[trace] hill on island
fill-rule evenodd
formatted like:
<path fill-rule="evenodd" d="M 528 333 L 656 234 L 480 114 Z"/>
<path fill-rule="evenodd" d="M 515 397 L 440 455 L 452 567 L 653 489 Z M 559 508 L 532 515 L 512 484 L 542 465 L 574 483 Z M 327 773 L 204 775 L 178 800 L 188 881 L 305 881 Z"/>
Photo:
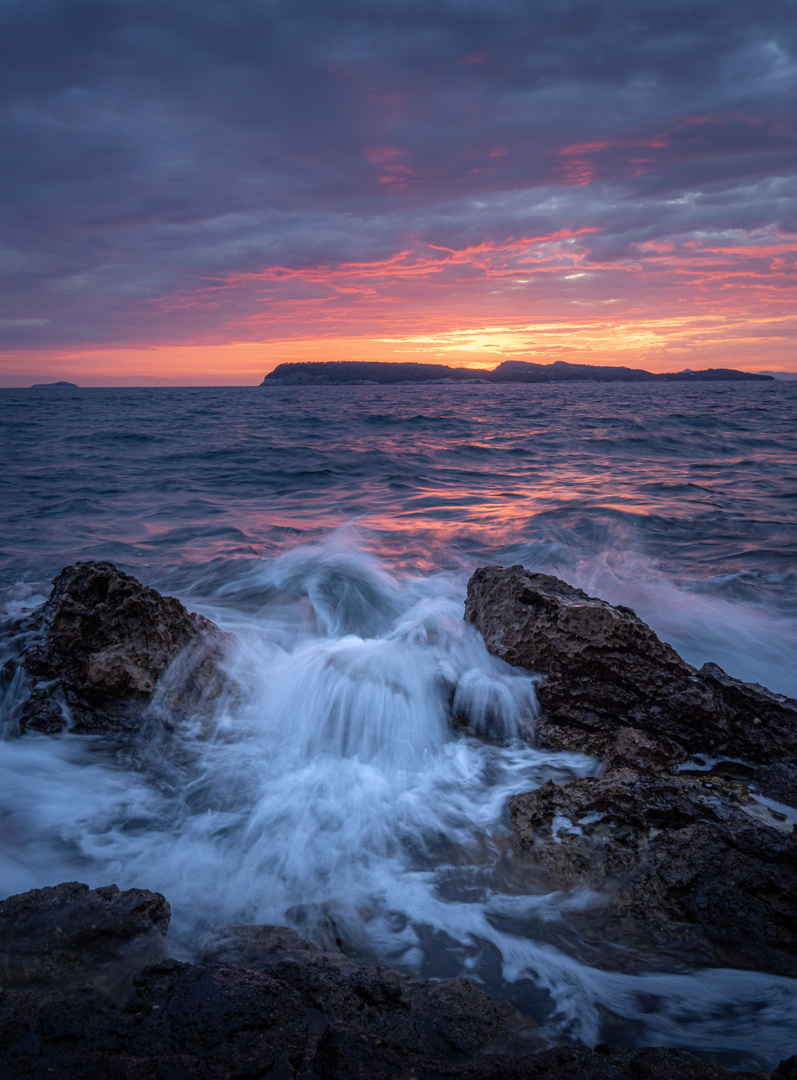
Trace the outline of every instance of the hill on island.
<path fill-rule="evenodd" d="M 654 373 L 643 370 L 619 366 L 595 366 L 557 361 L 547 365 L 515 360 L 500 363 L 495 369 L 478 369 L 412 362 L 339 361 L 282 363 L 266 376 L 260 385 L 320 385 L 477 382 L 494 383 L 534 383 L 576 381 L 617 382 L 696 382 L 728 380 L 739 381 L 771 381 L 772 376 L 751 374 L 733 369 L 715 368 L 698 371 L 687 370 L 669 373 Z"/>

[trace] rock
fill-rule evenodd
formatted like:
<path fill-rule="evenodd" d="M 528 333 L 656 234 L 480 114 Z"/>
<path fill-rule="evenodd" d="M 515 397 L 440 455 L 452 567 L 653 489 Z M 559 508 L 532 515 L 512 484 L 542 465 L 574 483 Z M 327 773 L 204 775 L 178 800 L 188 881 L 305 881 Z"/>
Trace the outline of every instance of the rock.
<path fill-rule="evenodd" d="M 480 630 L 490 651 L 513 665 L 531 668 L 558 676 L 585 668 L 628 683 L 643 684 L 692 673 L 688 665 L 628 608 L 612 606 L 605 601 L 594 598 L 554 577 L 530 572 L 518 565 L 507 569 L 496 567 L 477 569 L 469 581 L 465 617 Z"/>
<path fill-rule="evenodd" d="M 494 1001 L 470 979 L 428 982 L 361 964 L 310 943 L 283 927 L 236 927 L 217 948 L 219 959 L 194 965 L 165 959 L 140 971 L 126 996 L 106 994 L 95 984 L 57 989 L 29 984 L 21 992 L 0 995 L 0 1074 L 11 1079 L 61 1075 L 77 1080 L 113 1077 L 147 1080 L 259 1077 L 283 1080 L 302 1077 L 319 1080 L 445 1080 L 671 1080 L 764 1079 L 764 1074 L 731 1073 L 680 1050 L 559 1047 L 534 1052 L 511 1007 Z M 109 904 L 116 910 L 118 927 L 159 926 L 168 913 L 166 903 L 136 906 L 135 897 L 158 897 L 141 891 L 95 890 L 72 884 L 32 892 L 5 902 L 6 930 L 15 922 L 21 931 L 56 912 L 61 902 L 71 913 L 61 922 L 83 947 L 94 934 L 93 956 L 118 945 L 104 918 L 95 926 L 97 905 Z M 785 1080 L 794 1075 L 786 1061 L 773 1076 Z M 44 949 L 48 938 L 38 931 Z"/>
<path fill-rule="evenodd" d="M 99 1077 L 125 1077 L 140 1080 L 225 1080 L 231 1077 L 324 1080 L 585 1080 L 763 1080 L 771 1074 L 730 1072 L 681 1050 L 560 1047 L 535 1053 L 494 1053 L 463 1056 L 444 1046 L 431 1058 L 404 1044 L 401 1032 L 381 1039 L 304 1008 L 298 995 L 281 983 L 257 972 L 225 965 L 193 966 L 172 961 L 147 969 L 139 979 L 135 998 L 122 1008 L 90 988 L 37 1001 L 0 1001 L 0 1067 L 7 1080 L 58 1075 L 75 1080 L 95 1080 Z M 789 1080 L 796 1075 L 786 1062 L 772 1075 L 772 1080 Z"/>
<path fill-rule="evenodd" d="M 147 968 L 136 980 L 135 995 L 122 1005 L 91 987 L 43 997 L 0 1001 L 0 1070 L 5 1078 L 57 1075 L 76 1080 L 93 1080 L 100 1077 L 126 1077 L 147 1080 L 172 1078 L 291 1077 L 309 1042 L 308 1024 L 302 1003 L 287 987 L 257 973 L 219 965 L 195 966 L 169 961 Z"/>
<path fill-rule="evenodd" d="M 306 1075 L 331 1080 L 440 1080 L 768 1080 L 771 1074 L 728 1071 L 681 1050 L 654 1048 L 626 1050 L 604 1046 L 593 1049 L 581 1046 L 563 1046 L 537 1053 L 503 1054 L 485 1054 L 462 1065 L 436 1061 L 411 1062 L 387 1048 L 369 1046 L 350 1031 L 329 1027 L 322 1037 L 312 1063 L 316 1070 Z M 792 1080 L 793 1073 L 782 1073 L 782 1080 Z M 771 1073 L 772 1080 L 781 1080 L 781 1074 Z"/>
<path fill-rule="evenodd" d="M 275 926 L 243 926 L 234 928 L 229 938 L 217 948 L 213 958 L 242 965 L 285 982 L 300 995 L 306 1008 L 316 1010 L 373 1039 L 388 1040 L 427 1057 L 474 1054 L 488 1046 L 517 1034 L 522 1029 L 510 1005 L 494 1001 L 472 979 L 456 978 L 438 982 L 416 979 L 382 967 L 373 967 L 353 961 L 341 953 L 319 947 L 286 928 Z"/>
<path fill-rule="evenodd" d="M 84 562 L 65 568 L 56 578 L 49 598 L 37 614 L 38 631 L 25 649 L 24 668 L 36 680 L 22 709 L 20 727 L 51 733 L 66 729 L 84 733 L 135 727 L 158 690 L 158 704 L 166 714 L 183 715 L 221 694 L 225 681 L 220 666 L 232 638 L 204 617 L 187 611 L 176 599 L 163 596 L 107 562 Z"/>
<path fill-rule="evenodd" d="M 797 834 L 778 826 L 774 817 L 768 825 L 749 816 L 760 807 L 745 791 L 709 775 L 702 778 L 638 775 L 625 768 L 602 778 L 583 778 L 561 787 L 549 781 L 541 788 L 510 799 L 512 826 L 527 857 L 547 872 L 554 887 L 585 885 L 603 892 L 605 908 L 599 934 L 614 945 L 649 953 L 688 952 L 690 962 L 767 971 L 797 977 Z"/>
<path fill-rule="evenodd" d="M 694 754 L 740 758 L 751 763 L 761 790 L 777 799 L 797 806 L 797 702 L 755 685 L 734 680 L 713 663 L 695 670 L 628 608 L 610 605 L 556 578 L 516 567 L 477 569 L 468 585 L 465 618 L 481 631 L 489 650 L 509 663 L 544 674 L 536 690 L 544 712 L 537 731 L 542 742 L 550 746 L 597 754 L 611 762 L 656 768 L 681 761 Z"/>
<path fill-rule="evenodd" d="M 539 789 L 513 796 L 509 803 L 512 826 L 524 850 L 534 853 L 535 861 L 567 888 L 577 884 L 602 885 L 604 881 L 626 873 L 637 865 L 654 836 L 664 829 L 678 829 L 702 820 L 719 820 L 738 812 L 729 799 L 706 798 L 714 789 L 705 789 L 699 780 L 670 777 L 639 776 L 629 769 L 620 769 L 603 778 L 588 777 L 560 786 L 549 780 Z"/>
<path fill-rule="evenodd" d="M 645 926 L 655 944 L 694 948 L 693 963 L 698 957 L 698 949 L 716 966 L 752 969 L 797 978 L 797 836 L 736 816 L 726 823 L 699 821 L 683 829 L 667 830 L 652 840 L 647 858 L 618 892 L 611 906 L 623 922 L 629 915 Z"/>
<path fill-rule="evenodd" d="M 599 893 L 604 906 L 600 927 L 586 921 L 579 931 L 585 941 L 591 934 L 617 948 L 615 963 L 633 967 L 635 957 L 672 955 L 681 962 L 748 968 L 797 977 L 797 835 L 751 796 L 746 781 L 774 798 L 797 805 L 797 702 L 732 678 L 712 663 L 696 671 L 628 608 L 612 606 L 556 579 L 517 567 L 478 569 L 469 583 L 465 617 L 482 632 L 489 650 L 509 662 L 542 673 L 537 692 L 543 711 L 537 734 L 546 745 L 601 755 L 609 773 L 517 795 L 510 800 L 511 823 L 525 856 L 554 888 L 586 887 Z M 697 754 L 736 759 L 700 776 L 677 775 L 678 765 Z"/>
<path fill-rule="evenodd" d="M 162 954 L 162 940 L 170 921 L 170 907 L 161 894 L 139 889 L 120 891 L 115 884 L 93 890 L 83 883 L 71 882 L 9 897 L 0 903 L 0 985 L 5 990 L 26 990 L 33 986 L 52 986 L 86 981 L 93 969 L 137 956 L 140 968 Z"/>
<path fill-rule="evenodd" d="M 405 1037 L 406 1027 L 396 1031 L 388 1025 L 382 1038 L 305 1007 L 301 996 L 289 986 L 262 973 L 223 964 L 190 965 L 169 961 L 146 969 L 138 979 L 135 996 L 122 1007 L 90 988 L 40 999 L 0 999 L 0 1067 L 7 1080 L 53 1075 L 68 1076 L 72 1080 L 94 1080 L 98 1077 L 127 1077 L 139 1080 L 226 1080 L 230 1077 L 324 1080 L 524 1080 L 669 1080 L 741 1080 L 764 1074 L 731 1073 L 679 1050 L 619 1050 L 607 1048 L 562 1047 L 537 1053 L 465 1054 L 442 1043 L 432 1057 L 422 1052 L 419 1039 Z"/>

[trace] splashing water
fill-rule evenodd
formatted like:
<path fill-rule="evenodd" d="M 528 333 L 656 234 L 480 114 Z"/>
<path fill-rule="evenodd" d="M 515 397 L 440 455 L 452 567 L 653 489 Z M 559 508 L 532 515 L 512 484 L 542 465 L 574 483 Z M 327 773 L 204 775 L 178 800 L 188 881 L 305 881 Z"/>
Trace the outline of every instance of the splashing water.
<path fill-rule="evenodd" d="M 546 782 L 588 774 L 597 766 L 581 756 L 540 752 L 529 740 L 535 717 L 534 679 L 491 658 L 462 617 L 466 580 L 476 565 L 518 563 L 563 577 L 590 593 L 632 607 L 693 664 L 714 659 L 732 675 L 797 695 L 797 577 L 794 572 L 797 385 L 561 385 L 138 390 L 0 393 L 0 428 L 8 432 L 0 544 L 0 622 L 45 599 L 53 574 L 77 558 L 106 558 L 207 615 L 238 637 L 232 672 L 241 689 L 213 718 L 122 749 L 96 737 L 27 735 L 0 741 L 0 890 L 4 895 L 69 879 L 159 889 L 172 903 L 171 948 L 195 959 L 230 921 L 287 923 L 324 943 L 342 942 L 348 952 L 434 977 L 468 973 L 536 1019 L 539 1039 L 688 1046 L 728 1064 L 767 1068 L 797 1050 L 795 982 L 754 972 L 690 970 L 690 956 L 635 956 L 633 965 L 600 937 L 601 899 L 584 891 L 554 893 L 509 843 L 507 798 Z M 12 728 L 17 684 L 0 682 L 0 720 Z"/>
<path fill-rule="evenodd" d="M 590 966 L 557 930 L 573 911 L 599 910 L 599 899 L 586 892 L 552 893 L 513 860 L 505 816 L 508 796 L 545 782 L 592 774 L 597 763 L 579 755 L 540 751 L 531 744 L 536 708 L 534 677 L 489 655 L 480 636 L 462 620 L 463 580 L 459 574 L 396 578 L 344 533 L 265 562 L 242 564 L 238 579 L 227 576 L 203 611 L 237 635 L 231 670 L 241 692 L 208 723 L 187 724 L 173 739 L 136 747 L 121 761 L 101 738 L 29 736 L 4 743 L 0 764 L 0 870 L 8 893 L 67 879 L 158 889 L 173 905 L 173 948 L 194 959 L 230 921 L 287 923 L 322 942 L 341 943 L 349 953 L 431 976 L 470 973 L 538 1019 L 540 1041 L 599 1042 L 609 1021 L 617 1041 L 688 1047 L 750 1065 L 770 1066 L 796 1049 L 792 1027 L 797 987 L 792 980 L 750 972 L 708 970 L 627 975 Z"/>

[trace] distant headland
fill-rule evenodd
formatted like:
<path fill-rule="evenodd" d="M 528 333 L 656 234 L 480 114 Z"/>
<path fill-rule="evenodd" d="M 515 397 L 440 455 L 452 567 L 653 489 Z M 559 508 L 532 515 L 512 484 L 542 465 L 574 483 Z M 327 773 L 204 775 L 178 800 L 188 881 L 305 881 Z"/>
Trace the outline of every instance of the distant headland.
<path fill-rule="evenodd" d="M 266 375 L 260 386 L 397 384 L 402 383 L 536 383 L 578 381 L 607 382 L 702 382 L 725 381 L 771 381 L 774 376 L 752 374 L 732 369 L 714 368 L 698 371 L 687 370 L 661 374 L 620 366 L 596 366 L 556 361 L 550 364 L 539 364 L 511 359 L 500 364 L 494 369 L 479 369 L 413 362 L 339 361 L 282 363 Z"/>
<path fill-rule="evenodd" d="M 46 383 L 39 383 L 31 385 L 31 389 L 54 388 L 79 388 L 77 384 L 63 380 L 61 381 Z"/>

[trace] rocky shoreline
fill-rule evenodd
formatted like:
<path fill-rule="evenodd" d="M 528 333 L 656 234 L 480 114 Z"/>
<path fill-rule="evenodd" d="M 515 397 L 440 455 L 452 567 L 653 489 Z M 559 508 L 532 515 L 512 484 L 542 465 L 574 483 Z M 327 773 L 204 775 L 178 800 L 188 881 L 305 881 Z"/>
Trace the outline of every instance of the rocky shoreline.
<path fill-rule="evenodd" d="M 615 607 L 553 578 L 517 567 L 478 569 L 469 583 L 465 617 L 482 632 L 489 650 L 508 661 L 544 674 L 536 690 L 543 710 L 535 734 L 541 745 L 596 754 L 605 764 L 604 774 L 517 795 L 510 800 L 511 823 L 525 856 L 548 873 L 553 887 L 568 889 L 578 884 L 598 891 L 605 905 L 601 934 L 629 956 L 641 950 L 688 950 L 696 963 L 797 975 L 797 834 L 793 828 L 797 798 L 797 702 L 731 678 L 713 663 L 694 669 L 628 608 Z"/>
<path fill-rule="evenodd" d="M 168 958 L 162 937 L 169 919 L 168 905 L 160 895 L 135 888 L 122 893 L 113 886 L 92 891 L 77 882 L 29 892 L 0 903 L 0 951 L 4 986 L 0 1001 L 0 1066 L 4 1077 L 66 1076 L 79 1080 L 113 1077 L 147 1080 L 250 1077 L 332 1080 L 445 1080 L 640 1080 L 716 1080 L 733 1075 L 758 1080 L 786 1080 L 797 1075 L 797 1059 L 785 1063 L 772 1073 L 731 1073 L 680 1050 L 559 1047 L 529 1052 L 529 1029 L 509 1005 L 494 1001 L 471 979 L 426 981 L 354 962 L 340 953 L 320 948 L 281 926 L 234 927 L 206 963 L 188 964 Z"/>
<path fill-rule="evenodd" d="M 713 663 L 694 670 L 628 608 L 614 607 L 560 581 L 516 567 L 478 569 L 469 583 L 465 614 L 497 657 L 539 673 L 535 738 L 545 747 L 589 753 L 603 760 L 603 774 L 514 795 L 509 806 L 517 858 L 530 864 L 555 889 L 590 889 L 600 905 L 600 922 L 585 919 L 578 932 L 613 948 L 617 968 L 635 971 L 635 957 L 651 951 L 676 963 L 688 952 L 694 967 L 728 967 L 797 976 L 797 782 L 797 702 L 731 678 Z M 72 881 L 0 901 L 0 1074 L 10 1077 L 251 1078 L 422 1078 L 622 1080 L 636 1078 L 797 1077 L 797 1057 L 770 1073 L 732 1073 L 678 1049 L 542 1046 L 531 1022 L 466 978 L 430 982 L 362 963 L 304 940 L 284 926 L 232 926 L 192 965 L 169 957 L 167 899 L 144 889 L 97 888 Z M 185 717 L 207 714 L 236 687 L 224 669 L 231 636 L 107 563 L 80 563 L 61 572 L 46 603 L 14 629 L 23 648 L 0 668 L 0 683 L 14 707 L 5 718 L 11 732 L 117 734 L 165 731 Z"/>

